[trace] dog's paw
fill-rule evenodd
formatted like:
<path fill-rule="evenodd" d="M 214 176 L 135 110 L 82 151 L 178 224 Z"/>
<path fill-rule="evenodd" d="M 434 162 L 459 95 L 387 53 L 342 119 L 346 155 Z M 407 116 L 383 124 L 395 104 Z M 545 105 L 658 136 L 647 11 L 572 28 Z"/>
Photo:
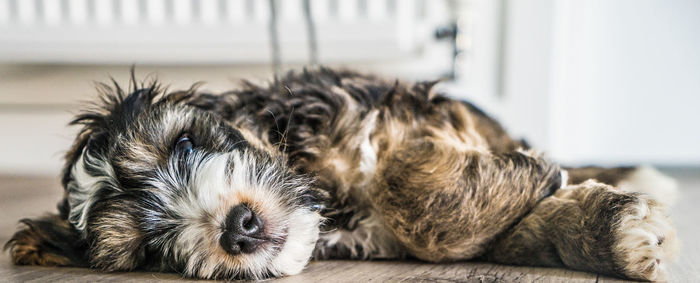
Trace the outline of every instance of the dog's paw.
<path fill-rule="evenodd" d="M 664 212 L 663 207 L 659 205 L 653 200 L 641 196 L 637 201 L 624 209 L 623 214 L 616 226 L 616 240 L 613 249 L 616 259 L 623 273 L 630 278 L 653 281 L 663 281 L 666 277 L 666 268 L 668 261 L 673 259 L 678 250 L 678 244 L 674 227 Z"/>

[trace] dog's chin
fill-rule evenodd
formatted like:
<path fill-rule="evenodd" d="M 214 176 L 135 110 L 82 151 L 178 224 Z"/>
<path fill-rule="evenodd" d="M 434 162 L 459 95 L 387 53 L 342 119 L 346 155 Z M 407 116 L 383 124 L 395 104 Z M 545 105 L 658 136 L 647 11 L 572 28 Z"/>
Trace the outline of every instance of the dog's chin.
<path fill-rule="evenodd" d="M 226 280 L 233 279 L 259 280 L 298 274 L 303 270 L 311 258 L 317 241 L 319 237 L 319 225 L 322 218 L 318 213 L 305 208 L 296 208 L 289 216 L 287 220 L 281 222 L 282 227 L 276 227 L 279 233 L 262 245 L 254 253 L 234 256 L 239 258 L 233 260 L 234 264 L 226 264 L 219 266 L 230 270 L 211 273 L 207 276 L 200 272 L 198 277 L 205 279 L 222 279 Z M 225 258 L 223 262 L 227 262 L 232 258 Z"/>
<path fill-rule="evenodd" d="M 317 213 L 306 209 L 298 209 L 290 215 L 286 229 L 286 237 L 280 242 L 281 246 L 276 254 L 269 263 L 269 274 L 276 277 L 281 276 L 292 275 L 300 273 L 310 260 L 312 254 L 319 236 L 319 224 L 321 220 L 321 216 Z"/>

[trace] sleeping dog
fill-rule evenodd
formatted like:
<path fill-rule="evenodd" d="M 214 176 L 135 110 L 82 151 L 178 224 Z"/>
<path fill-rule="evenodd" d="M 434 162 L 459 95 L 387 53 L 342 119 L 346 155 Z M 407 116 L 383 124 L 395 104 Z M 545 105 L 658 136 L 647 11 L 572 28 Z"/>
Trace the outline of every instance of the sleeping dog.
<path fill-rule="evenodd" d="M 456 101 L 434 91 L 432 82 L 406 83 L 344 70 L 321 68 L 289 73 L 264 86 L 246 82 L 237 90 L 214 95 L 192 89 L 167 93 L 156 83 L 131 83 L 127 90 L 116 84 L 99 84 L 100 99 L 76 117 L 72 124 L 82 127 L 65 159 L 62 181 L 65 192 L 56 213 L 41 218 L 21 220 L 24 225 L 6 245 L 15 264 L 92 267 L 107 271 L 145 270 L 178 272 L 187 277 L 211 279 L 261 279 L 300 273 L 310 259 L 392 259 L 415 258 L 429 262 L 447 262 L 474 259 L 508 264 L 563 267 L 634 279 L 661 280 L 667 263 L 677 249 L 675 233 L 660 201 L 635 191 L 672 193 L 674 182 L 651 168 L 564 168 L 509 136 L 497 122 L 469 102 Z"/>

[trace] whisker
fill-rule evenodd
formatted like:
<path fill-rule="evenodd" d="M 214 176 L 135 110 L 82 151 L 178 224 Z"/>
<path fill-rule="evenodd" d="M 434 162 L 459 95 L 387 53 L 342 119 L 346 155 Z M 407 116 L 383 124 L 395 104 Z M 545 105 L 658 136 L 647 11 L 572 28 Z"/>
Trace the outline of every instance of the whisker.
<path fill-rule="evenodd" d="M 285 131 L 282 136 L 282 140 L 284 143 L 284 148 L 282 152 L 284 156 L 285 155 L 286 157 L 287 147 L 287 137 L 289 130 L 291 126 L 292 118 L 293 120 L 294 107 L 292 107 L 287 123 L 287 125 Z"/>
<path fill-rule="evenodd" d="M 275 123 L 276 131 L 277 134 L 281 136 L 280 140 L 277 144 L 277 149 L 279 152 L 281 145 L 281 143 L 284 138 L 284 133 L 283 133 L 280 131 L 278 121 L 275 114 L 270 110 L 268 109 L 265 110 L 272 116 Z"/>

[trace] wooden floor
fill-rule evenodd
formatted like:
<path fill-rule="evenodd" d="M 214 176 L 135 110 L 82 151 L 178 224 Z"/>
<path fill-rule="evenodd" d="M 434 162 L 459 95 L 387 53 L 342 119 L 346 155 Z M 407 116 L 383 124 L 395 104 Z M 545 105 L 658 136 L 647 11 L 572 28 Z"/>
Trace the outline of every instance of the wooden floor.
<path fill-rule="evenodd" d="M 447 264 L 429 264 L 414 262 L 375 261 L 371 262 L 349 261 L 322 261 L 311 263 L 302 274 L 279 279 L 282 282 L 363 282 L 367 281 L 412 282 L 619 282 L 620 280 L 599 275 L 562 269 L 519 267 L 470 262 Z M 666 171 L 681 181 L 681 193 L 678 203 L 672 208 L 672 215 L 678 228 L 682 244 L 682 251 L 678 260 L 670 266 L 670 274 L 669 278 L 671 282 L 700 282 L 700 240 L 700 227 L 698 227 L 700 214 L 700 169 L 677 169 Z M 0 176 L 0 243 L 6 242 L 17 227 L 17 222 L 20 218 L 38 216 L 45 212 L 55 210 L 55 205 L 61 195 L 57 178 Z M 9 260 L 9 255 L 5 252 L 0 258 L 0 282 L 39 282 L 66 281 L 83 282 L 144 281 L 149 282 L 182 280 L 175 274 L 149 273 L 103 273 L 87 269 L 75 268 L 52 268 L 13 266 Z"/>

